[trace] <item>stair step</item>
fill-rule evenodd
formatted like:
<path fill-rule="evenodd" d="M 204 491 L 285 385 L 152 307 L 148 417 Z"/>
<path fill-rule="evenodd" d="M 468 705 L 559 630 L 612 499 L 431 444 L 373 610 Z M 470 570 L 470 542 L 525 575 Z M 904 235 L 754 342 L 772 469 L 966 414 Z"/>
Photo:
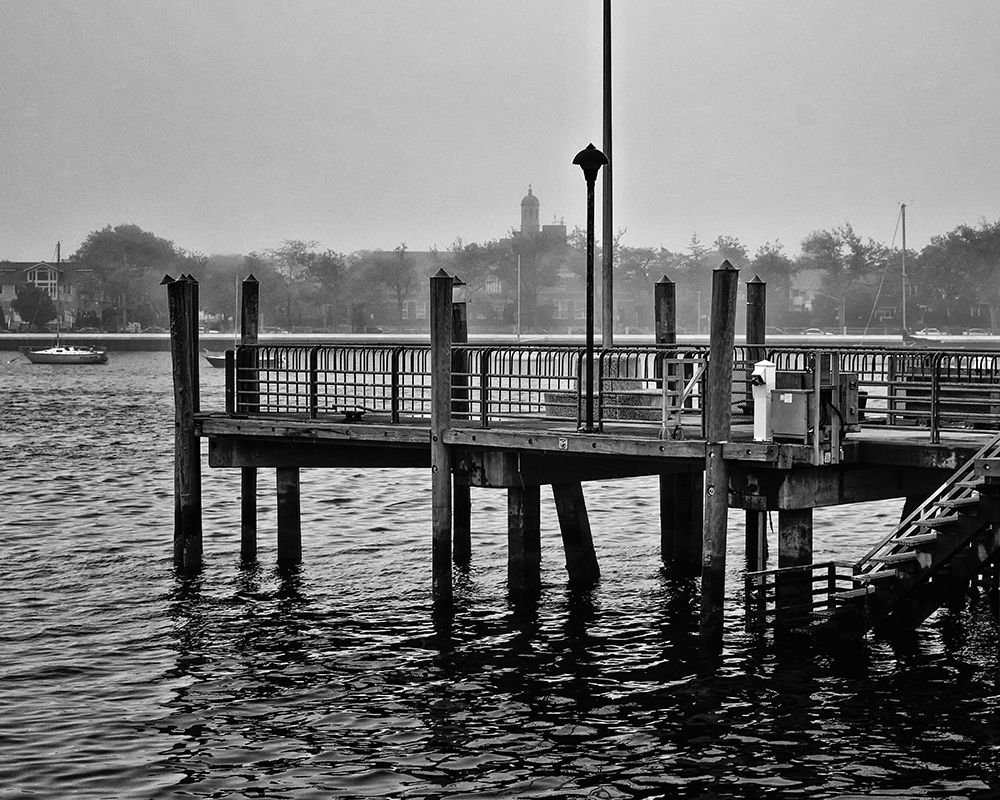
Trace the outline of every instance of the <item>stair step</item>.
<path fill-rule="evenodd" d="M 874 585 L 869 585 L 856 589 L 839 591 L 830 596 L 836 601 L 848 600 L 860 597 L 864 597 L 874 593 L 876 589 Z"/>
<path fill-rule="evenodd" d="M 917 547 L 935 542 L 939 539 L 939 535 L 936 531 L 931 533 L 911 535 L 898 539 L 897 544 L 904 547 Z"/>
<path fill-rule="evenodd" d="M 860 573 L 854 577 L 855 581 L 866 583 L 871 583 L 899 578 L 901 573 L 893 569 L 881 569 L 872 571 L 865 573 Z"/>
<path fill-rule="evenodd" d="M 936 501 L 934 505 L 940 508 L 954 509 L 971 507 L 979 504 L 979 496 L 968 496 L 958 498 Z"/>
<path fill-rule="evenodd" d="M 954 486 L 962 488 L 977 489 L 983 485 L 983 480 L 980 478 L 972 478 L 970 479 L 956 482 Z"/>
<path fill-rule="evenodd" d="M 915 524 L 925 527 L 932 528 L 943 527 L 957 523 L 960 518 L 958 514 L 944 514 L 936 516 L 930 516 L 917 520 Z"/>
<path fill-rule="evenodd" d="M 873 557 L 871 561 L 887 564 L 893 564 L 911 562 L 916 562 L 918 559 L 918 554 L 912 550 L 902 552 L 889 554 L 882 556 Z"/>

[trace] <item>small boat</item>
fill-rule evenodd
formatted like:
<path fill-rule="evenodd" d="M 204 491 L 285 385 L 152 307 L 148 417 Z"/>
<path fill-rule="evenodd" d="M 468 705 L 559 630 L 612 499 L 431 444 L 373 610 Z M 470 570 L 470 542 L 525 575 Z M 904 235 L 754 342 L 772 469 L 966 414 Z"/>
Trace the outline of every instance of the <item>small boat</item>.
<path fill-rule="evenodd" d="M 226 366 L 226 357 L 224 352 L 214 352 L 207 350 L 203 350 L 202 353 L 205 358 L 212 367 L 223 368 Z"/>
<path fill-rule="evenodd" d="M 86 346 L 57 344 L 52 347 L 34 350 L 27 348 L 21 350 L 31 363 L 38 364 L 69 364 L 73 365 L 104 364 L 108 362 L 107 351 Z"/>
<path fill-rule="evenodd" d="M 201 353 L 211 366 L 217 368 L 225 368 L 226 364 L 226 352 L 215 352 L 203 349 Z M 279 356 L 263 357 L 258 361 L 257 368 L 263 370 L 277 370 L 282 368 L 282 360 Z"/>

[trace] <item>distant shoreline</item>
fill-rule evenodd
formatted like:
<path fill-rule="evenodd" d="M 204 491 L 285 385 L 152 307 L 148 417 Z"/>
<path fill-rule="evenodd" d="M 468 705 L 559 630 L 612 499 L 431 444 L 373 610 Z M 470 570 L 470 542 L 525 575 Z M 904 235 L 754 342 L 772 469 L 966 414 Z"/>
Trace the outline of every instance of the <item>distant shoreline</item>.
<path fill-rule="evenodd" d="M 351 343 L 374 344 L 416 344 L 429 342 L 428 334 L 361 334 L 303 333 L 261 334 L 260 344 L 287 345 L 314 345 Z M 112 351 L 163 352 L 170 350 L 170 334 L 86 333 L 67 332 L 61 335 L 63 343 L 98 346 Z M 830 349 L 840 346 L 899 347 L 903 344 L 900 335 L 876 335 L 864 337 L 857 335 L 790 335 L 772 334 L 767 336 L 767 345 L 794 345 Z M 985 336 L 941 335 L 928 340 L 928 347 L 936 349 L 974 349 L 991 350 L 1000 348 L 1000 337 Z M 19 334 L 0 333 L 0 351 L 16 351 L 25 347 L 45 347 L 54 341 L 54 333 Z M 521 336 L 521 345 L 541 344 L 584 345 L 583 335 L 567 335 L 525 334 Z M 203 333 L 198 337 L 201 349 L 220 352 L 234 347 L 233 333 Z M 515 344 L 517 338 L 511 334 L 473 334 L 469 335 L 471 343 Z M 615 337 L 617 345 L 652 345 L 652 335 L 619 335 Z M 678 345 L 703 345 L 708 343 L 707 335 L 678 335 Z M 737 344 L 743 343 L 743 336 L 737 336 Z"/>

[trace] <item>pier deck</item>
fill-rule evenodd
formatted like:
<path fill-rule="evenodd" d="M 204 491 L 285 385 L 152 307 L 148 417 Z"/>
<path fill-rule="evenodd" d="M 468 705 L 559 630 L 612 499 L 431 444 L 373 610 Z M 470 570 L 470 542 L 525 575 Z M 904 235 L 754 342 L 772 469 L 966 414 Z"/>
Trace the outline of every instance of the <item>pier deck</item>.
<path fill-rule="evenodd" d="M 714 273 L 713 293 L 731 298 L 714 316 L 710 347 L 681 346 L 658 326 L 657 344 L 593 350 L 568 345 L 465 344 L 462 328 L 464 305 L 451 303 L 451 278 L 443 273 L 431 277 L 432 333 L 430 344 L 263 346 L 255 341 L 256 282 L 244 283 L 244 343 L 226 355 L 226 409 L 200 411 L 197 394 L 198 346 L 192 311 L 197 292 L 188 278 L 169 283 L 177 413 L 177 520 L 174 557 L 179 565 L 200 564 L 200 443 L 208 440 L 208 466 L 242 469 L 242 554 L 249 559 L 256 555 L 257 469 L 274 468 L 277 476 L 278 561 L 291 564 L 300 560 L 299 469 L 331 467 L 430 468 L 432 489 L 432 572 L 435 597 L 451 596 L 451 562 L 467 563 L 471 552 L 469 487 L 505 489 L 508 507 L 508 579 L 512 592 L 537 588 L 539 577 L 539 488 L 549 485 L 555 499 L 570 582 L 589 585 L 600 577 L 582 486 L 585 481 L 658 476 L 662 560 L 682 573 L 701 576 L 703 638 L 716 650 L 720 644 L 729 510 L 744 509 L 748 606 L 761 618 L 800 625 L 822 612 L 856 634 L 891 619 L 915 625 L 947 595 L 994 568 L 1000 554 L 998 480 L 977 465 L 1000 458 L 1000 351 L 734 345 L 735 271 L 725 265 Z M 812 511 L 820 506 L 905 497 L 901 527 L 845 575 L 841 565 L 812 563 Z M 777 514 L 778 571 L 765 571 L 767 545 L 765 513 Z M 754 366 L 772 373 L 762 394 Z"/>

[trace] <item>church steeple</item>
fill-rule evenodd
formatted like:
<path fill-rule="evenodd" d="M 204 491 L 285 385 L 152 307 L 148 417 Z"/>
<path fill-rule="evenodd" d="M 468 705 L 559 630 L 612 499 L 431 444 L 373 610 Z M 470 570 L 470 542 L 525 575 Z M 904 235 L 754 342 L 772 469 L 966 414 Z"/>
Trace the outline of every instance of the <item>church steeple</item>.
<path fill-rule="evenodd" d="M 522 236 L 526 235 L 537 234 L 539 231 L 539 200 L 533 195 L 531 185 L 529 184 L 527 195 L 521 200 L 521 225 L 520 232 Z"/>

